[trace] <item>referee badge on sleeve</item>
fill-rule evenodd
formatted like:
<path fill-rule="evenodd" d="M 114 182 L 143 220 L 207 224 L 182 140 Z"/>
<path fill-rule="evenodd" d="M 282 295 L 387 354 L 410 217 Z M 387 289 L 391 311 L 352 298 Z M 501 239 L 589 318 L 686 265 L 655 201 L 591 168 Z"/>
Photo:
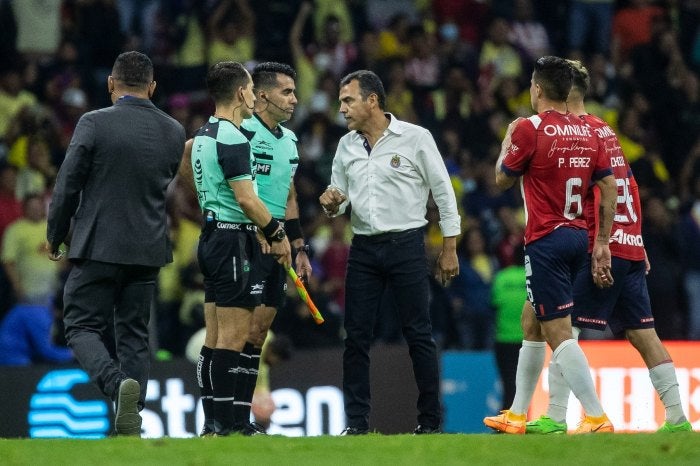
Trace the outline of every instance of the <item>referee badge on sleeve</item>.
<path fill-rule="evenodd" d="M 391 159 L 390 164 L 392 168 L 399 168 L 401 164 L 401 160 L 399 156 L 400 155 L 394 155 Z"/>

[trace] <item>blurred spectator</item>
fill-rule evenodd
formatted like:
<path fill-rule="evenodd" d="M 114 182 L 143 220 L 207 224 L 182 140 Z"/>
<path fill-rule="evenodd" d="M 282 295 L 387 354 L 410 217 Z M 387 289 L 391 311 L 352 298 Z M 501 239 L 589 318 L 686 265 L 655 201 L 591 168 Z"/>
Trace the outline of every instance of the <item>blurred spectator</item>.
<path fill-rule="evenodd" d="M 438 146 L 449 174 L 453 179 L 453 185 L 460 184 L 464 181 L 461 177 L 465 175 L 469 176 L 469 170 L 471 154 L 464 147 L 458 125 L 453 126 L 445 126 L 438 140 Z M 464 188 L 462 185 L 455 187 L 456 194 L 459 199 L 464 192 Z"/>
<path fill-rule="evenodd" d="M 25 199 L 28 195 L 37 193 L 43 196 L 56 178 L 57 168 L 52 163 L 51 156 L 47 142 L 39 136 L 33 136 L 28 139 L 27 154 L 27 163 L 19 170 L 17 178 L 16 199 Z"/>
<path fill-rule="evenodd" d="M 654 4 L 653 0 L 630 0 L 627 6 L 620 9 L 614 14 L 612 29 L 612 48 L 611 57 L 615 66 L 621 66 L 628 57 L 633 48 L 639 45 L 646 44 L 650 42 L 652 34 L 652 25 L 655 19 L 664 14 L 664 9 Z"/>
<path fill-rule="evenodd" d="M 16 197 L 17 185 L 17 168 L 3 161 L 0 161 L 0 242 L 2 239 L 5 231 L 8 226 L 22 216 L 22 202 Z"/>
<path fill-rule="evenodd" d="M 17 50 L 27 58 L 35 60 L 42 60 L 48 58 L 56 52 L 61 38 L 60 17 L 63 0 L 24 0 L 13 2 L 13 8 L 17 26 Z"/>
<path fill-rule="evenodd" d="M 48 305 L 50 298 L 54 296 L 58 285 L 58 275 L 60 266 L 58 262 L 47 261 L 46 236 L 47 223 L 46 218 L 46 205 L 42 194 L 29 194 L 23 200 L 23 217 L 17 220 L 8 226 L 2 239 L 1 262 L 9 279 L 18 302 L 26 304 Z"/>
<path fill-rule="evenodd" d="M 15 196 L 17 177 L 17 170 L 14 166 L 10 165 L 5 162 L 0 160 L 0 246 L 2 243 L 4 233 L 9 225 L 22 217 L 22 203 Z M 4 315 L 15 302 L 16 298 L 14 294 L 12 285 L 5 271 L 4 267 L 0 267 L 0 319 Z"/>
<path fill-rule="evenodd" d="M 443 71 L 452 67 L 458 67 L 464 71 L 470 78 L 476 77 L 478 72 L 478 48 L 476 44 L 470 43 L 460 37 L 459 27 L 453 22 L 449 21 L 438 26 L 438 54 L 440 58 Z"/>
<path fill-rule="evenodd" d="M 56 111 L 57 121 L 60 133 L 60 141 L 61 161 L 73 135 L 76 126 L 81 116 L 88 110 L 89 106 L 87 95 L 80 87 L 69 87 L 62 92 L 60 103 Z"/>
<path fill-rule="evenodd" d="M 501 227 L 498 217 L 499 210 L 503 207 L 515 207 L 520 205 L 519 199 L 520 195 L 518 190 L 512 188 L 501 193 L 497 188 L 489 161 L 479 161 L 473 165 L 473 175 L 476 183 L 474 189 L 466 193 L 462 200 L 462 205 L 468 216 L 477 220 L 489 241 L 497 240 Z"/>
<path fill-rule="evenodd" d="M 484 27 L 487 23 L 489 11 L 489 2 L 481 0 L 432 0 L 432 8 L 435 19 L 439 25 L 450 24 L 454 24 L 458 29 L 460 38 L 464 41 L 476 47 L 482 43 Z"/>
<path fill-rule="evenodd" d="M 24 304 L 20 303 L 13 307 L 0 323 L 0 366 L 28 366 L 32 364 L 47 363 L 65 363 L 73 361 L 73 356 L 71 350 L 65 347 L 55 345 L 51 340 L 54 317 L 48 303 L 43 305 L 33 304 Z"/>
<path fill-rule="evenodd" d="M 259 19 L 256 25 L 255 43 L 256 57 L 257 61 L 276 61 L 284 63 L 293 63 L 288 42 L 293 21 L 303 2 L 302 0 L 267 0 L 250 2 L 255 18 Z"/>
<path fill-rule="evenodd" d="M 170 96 L 167 102 L 170 115 L 180 123 L 183 127 L 187 128 L 192 114 L 190 103 L 190 97 L 184 93 L 177 93 Z"/>
<path fill-rule="evenodd" d="M 498 209 L 497 214 L 502 226 L 502 234 L 496 246 L 496 257 L 501 268 L 505 268 L 518 263 L 521 254 L 522 244 L 524 236 L 524 213 L 521 207 L 517 209 L 507 206 L 503 206 Z"/>
<path fill-rule="evenodd" d="M 568 36 L 568 58 L 575 59 L 582 59 L 586 55 L 592 53 L 609 54 L 610 46 L 612 24 L 615 7 L 615 0 L 571 0 L 569 7 Z"/>
<path fill-rule="evenodd" d="M 440 63 L 436 39 L 434 35 L 421 26 L 412 26 L 409 31 L 410 55 L 406 58 L 405 67 L 406 80 L 413 92 L 413 105 L 419 124 L 430 129 L 434 129 L 435 116 L 433 104 L 430 99 L 430 95 L 439 85 L 441 76 Z"/>
<path fill-rule="evenodd" d="M 495 127 L 492 123 L 494 119 L 499 119 L 505 120 L 508 118 L 498 114 L 496 107 L 493 95 L 476 91 L 471 94 L 468 117 L 462 130 L 464 143 L 476 160 L 488 160 L 493 154 L 497 155 L 500 148 L 500 126 L 496 132 Z M 475 179 L 482 175 L 474 175 Z"/>
<path fill-rule="evenodd" d="M 547 31 L 543 24 L 535 17 L 532 0 L 515 0 L 514 5 L 514 17 L 510 24 L 510 34 L 509 38 L 510 42 L 522 50 L 529 62 L 533 62 L 540 57 L 550 54 L 550 44 Z"/>
<path fill-rule="evenodd" d="M 42 84 L 37 90 L 38 96 L 48 105 L 56 109 L 59 107 L 64 91 L 69 88 L 82 88 L 81 74 L 77 64 L 79 58 L 76 44 L 71 40 L 64 38 L 59 45 L 56 54 L 49 60 L 41 65 L 39 80 Z"/>
<path fill-rule="evenodd" d="M 662 199 L 657 197 L 651 197 L 645 200 L 643 210 L 644 214 L 643 227 L 645 247 L 651 267 L 647 280 L 649 295 L 657 332 L 662 340 L 671 339 L 687 339 L 687 315 L 684 297 L 681 257 L 688 252 L 682 250 L 678 240 L 678 225 L 672 214 L 667 208 Z"/>
<path fill-rule="evenodd" d="M 70 28 L 67 32 L 69 38 L 74 41 L 79 51 L 79 64 L 84 72 L 83 81 L 89 96 L 89 100 L 96 108 L 112 105 L 109 96 L 104 90 L 107 78 L 111 72 L 114 59 L 122 52 L 125 42 L 125 38 L 121 31 L 121 21 L 115 0 L 76 0 L 66 3 L 66 13 L 70 19 Z"/>
<path fill-rule="evenodd" d="M 517 78 L 513 77 L 501 78 L 494 90 L 494 98 L 498 109 L 501 113 L 513 118 L 518 117 L 522 117 L 526 118 L 530 116 L 532 111 L 529 92 L 522 90 Z"/>
<path fill-rule="evenodd" d="M 510 30 L 510 26 L 506 19 L 497 17 L 493 19 L 489 25 L 487 38 L 482 45 L 479 61 L 479 87 L 484 92 L 492 92 L 498 84 L 502 78 L 521 78 L 523 73 L 522 62 L 519 53 L 509 41 Z"/>
<path fill-rule="evenodd" d="M 372 30 L 368 30 L 366 31 L 361 31 L 359 35 L 360 37 L 358 43 L 358 55 L 356 60 L 353 64 L 355 69 L 381 69 L 381 64 L 379 54 L 379 38 L 378 33 Z"/>
<path fill-rule="evenodd" d="M 385 27 L 381 28 L 378 37 L 378 49 L 377 54 L 379 59 L 400 58 L 406 58 L 410 55 L 409 35 L 409 31 L 411 24 L 410 18 L 406 12 L 399 12 L 393 16 Z"/>
<path fill-rule="evenodd" d="M 297 72 L 296 87 L 296 93 L 302 112 L 302 117 L 306 107 L 308 106 L 315 91 L 318 85 L 319 78 L 319 74 L 310 58 L 306 54 L 305 48 L 302 40 L 303 32 L 310 17 L 313 11 L 313 2 L 304 0 L 294 18 L 289 34 L 289 45 L 294 66 Z M 296 111 L 297 119 L 299 118 L 299 111 Z"/>
<path fill-rule="evenodd" d="M 210 66 L 216 63 L 224 61 L 236 61 L 244 64 L 251 61 L 255 58 L 255 16 L 248 0 L 220 0 L 209 17 L 207 27 L 209 39 L 208 52 L 208 62 Z"/>
<path fill-rule="evenodd" d="M 324 41 L 324 36 L 328 35 L 328 17 L 333 16 L 337 21 L 338 29 L 337 34 L 339 43 L 349 44 L 354 42 L 355 37 L 349 2 L 346 0 L 339 1 L 335 0 L 314 0 L 314 9 L 313 24 L 315 40 L 320 43 Z M 353 8 L 359 5 L 352 5 Z"/>
<path fill-rule="evenodd" d="M 597 108 L 596 104 L 601 105 L 607 109 L 619 107 L 620 103 L 617 86 L 617 77 L 616 70 L 603 54 L 594 54 L 589 58 L 587 67 L 589 71 L 590 83 L 587 99 L 586 106 L 592 109 Z M 603 117 L 602 112 L 598 111 L 590 111 L 600 117 Z M 588 101 L 595 101 L 590 103 Z"/>
<path fill-rule="evenodd" d="M 365 0 L 367 17 L 371 28 L 377 30 L 382 30 L 388 28 L 394 30 L 393 25 L 398 17 L 404 17 L 407 24 L 413 24 L 419 21 L 418 1 L 413 0 Z"/>
<path fill-rule="evenodd" d="M 329 102 L 329 98 L 325 93 L 317 92 L 312 98 L 307 118 L 302 122 L 297 131 L 299 142 L 299 151 L 302 165 L 301 169 L 305 172 L 313 172 L 315 179 L 320 181 L 330 179 L 332 161 L 338 139 L 346 132 L 345 128 L 336 124 L 329 116 L 331 107 Z"/>
<path fill-rule="evenodd" d="M 183 92 L 203 89 L 207 68 L 206 24 L 210 13 L 207 2 L 196 0 L 184 0 L 179 3 L 167 1 L 162 3 L 160 13 L 161 26 L 164 30 L 163 34 L 167 45 L 162 45 L 160 53 L 165 55 L 169 66 L 173 68 L 172 73 L 159 73 L 164 84 L 163 88 L 174 92 Z"/>
<path fill-rule="evenodd" d="M 410 47 L 410 54 L 405 60 L 405 72 L 407 81 L 417 90 L 433 90 L 438 84 L 440 76 L 440 61 L 437 51 L 437 44 L 435 35 L 425 29 L 424 27 L 415 25 L 411 27 L 408 32 L 408 36 Z"/>
<path fill-rule="evenodd" d="M 386 107 L 387 111 L 393 114 L 398 118 L 412 123 L 417 124 L 418 120 L 413 104 L 414 96 L 412 90 L 408 87 L 406 72 L 403 61 L 397 59 L 392 61 L 388 68 L 388 78 L 386 81 Z"/>
<path fill-rule="evenodd" d="M 128 43 L 132 44 L 132 48 L 138 50 L 143 50 L 147 53 L 150 53 L 155 41 L 156 16 L 162 0 L 117 0 L 116 3 L 120 18 L 121 31 L 127 39 Z"/>
<path fill-rule="evenodd" d="M 12 122 L 20 113 L 25 108 L 33 106 L 38 102 L 36 96 L 27 90 L 23 81 L 21 68 L 21 64 L 14 63 L 11 68 L 0 71 L 0 139 L 4 139 L 9 128 Z"/>
<path fill-rule="evenodd" d="M 320 73 L 329 72 L 337 81 L 348 71 L 349 65 L 357 59 L 357 48 L 353 42 L 342 40 L 341 31 L 341 22 L 338 16 L 329 14 L 325 17 L 321 31 L 318 37 L 318 41 L 307 48 L 308 54 L 316 69 Z"/>
<path fill-rule="evenodd" d="M 463 347 L 467 349 L 482 350 L 493 348 L 493 329 L 494 315 L 491 303 L 491 283 L 497 268 L 496 260 L 486 251 L 486 242 L 480 229 L 475 227 L 469 229 L 465 232 L 458 245 L 459 263 L 459 275 L 453 278 L 448 287 L 448 292 L 452 298 L 452 302 L 458 319 L 456 323 Z"/>

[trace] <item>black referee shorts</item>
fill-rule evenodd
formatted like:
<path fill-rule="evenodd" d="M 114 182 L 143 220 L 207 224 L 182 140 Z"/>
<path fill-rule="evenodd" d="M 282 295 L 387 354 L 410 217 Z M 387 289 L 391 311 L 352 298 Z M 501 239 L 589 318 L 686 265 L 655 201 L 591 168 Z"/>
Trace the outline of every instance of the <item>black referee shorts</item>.
<path fill-rule="evenodd" d="M 214 229 L 201 234 L 198 249 L 198 258 L 200 269 L 204 276 L 205 302 L 214 302 L 217 307 L 230 307 L 253 308 L 261 304 L 264 287 L 261 272 L 262 252 L 252 229 L 233 230 L 225 229 Z"/>

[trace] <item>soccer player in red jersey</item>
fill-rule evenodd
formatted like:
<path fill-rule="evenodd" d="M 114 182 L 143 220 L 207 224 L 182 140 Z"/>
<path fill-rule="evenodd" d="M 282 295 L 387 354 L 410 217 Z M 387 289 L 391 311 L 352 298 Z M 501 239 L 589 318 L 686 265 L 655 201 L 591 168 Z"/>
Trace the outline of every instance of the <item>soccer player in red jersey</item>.
<path fill-rule="evenodd" d="M 585 356 L 573 335 L 570 315 L 574 305 L 573 292 L 574 277 L 587 260 L 588 242 L 587 224 L 583 211 L 590 185 L 594 183 L 600 188 L 601 196 L 599 215 L 600 227 L 596 233 L 591 256 L 591 270 L 596 286 L 609 286 L 613 284 L 609 243 L 609 238 L 616 204 L 617 190 L 609 159 L 605 154 L 601 139 L 583 120 L 567 111 L 566 101 L 573 82 L 573 70 L 567 61 L 558 57 L 547 56 L 537 59 L 530 86 L 531 103 L 537 114 L 526 119 L 518 119 L 509 126 L 496 167 L 496 182 L 502 190 L 511 187 L 520 176 L 526 212 L 525 250 L 526 256 L 526 283 L 528 299 L 533 305 L 543 336 L 553 351 L 552 359 L 561 371 L 563 379 L 583 405 L 586 414 L 576 432 L 612 432 L 613 428 L 598 399 Z M 483 419 L 486 425 L 497 430 L 513 433 L 525 433 L 526 407 L 521 411 L 505 410 L 500 415 Z"/>
<path fill-rule="evenodd" d="M 603 120 L 585 112 L 584 99 L 590 81 L 587 69 L 579 61 L 569 61 L 574 70 L 574 84 L 568 100 L 569 111 L 580 116 L 603 141 L 603 147 L 613 170 L 617 185 L 617 205 L 610 241 L 612 260 L 612 272 L 616 282 L 609 288 L 601 289 L 595 286 L 584 267 L 577 276 L 574 286 L 575 305 L 572 314 L 573 326 L 580 328 L 588 328 L 603 331 L 608 324 L 615 335 L 622 332 L 640 354 L 648 368 L 651 381 L 665 408 L 666 419 L 659 432 L 691 431 L 692 426 L 683 412 L 675 369 L 671 357 L 656 333 L 645 277 L 649 270 L 642 238 L 641 206 L 637 184 L 614 131 Z M 550 400 L 547 414 L 527 424 L 526 433 L 553 433 L 566 432 L 567 428 L 565 421 L 569 395 L 568 387 L 562 382 L 560 370 L 550 364 L 549 373 Z M 592 247 L 597 227 L 597 206 L 600 201 L 598 192 L 595 188 L 589 192 L 590 202 L 586 203 L 585 212 L 589 227 L 589 251 Z"/>

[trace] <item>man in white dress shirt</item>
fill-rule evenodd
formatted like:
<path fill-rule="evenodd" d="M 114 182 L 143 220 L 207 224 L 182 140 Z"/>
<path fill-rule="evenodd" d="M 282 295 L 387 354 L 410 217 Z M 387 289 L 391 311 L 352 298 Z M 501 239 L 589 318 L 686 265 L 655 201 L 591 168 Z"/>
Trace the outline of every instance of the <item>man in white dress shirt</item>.
<path fill-rule="evenodd" d="M 340 111 L 346 119 L 350 132 L 340 139 L 333 162 L 331 183 L 319 200 L 326 214 L 332 217 L 342 214 L 350 204 L 353 235 L 346 276 L 345 327 L 346 334 L 343 361 L 343 385 L 347 426 L 342 435 L 360 435 L 369 432 L 370 394 L 369 371 L 369 350 L 383 290 L 390 286 L 395 298 L 404 337 L 408 344 L 419 394 L 417 403 L 418 421 L 414 434 L 439 433 L 442 419 L 439 391 L 439 372 L 436 346 L 433 339 L 429 311 L 429 274 L 424 241 L 428 197 L 431 192 L 440 214 L 440 225 L 443 235 L 443 247 L 438 259 L 437 279 L 445 283 L 459 272 L 455 238 L 460 234 L 460 222 L 455 195 L 446 168 L 432 136 L 427 129 L 399 120 L 384 110 L 386 96 L 382 82 L 374 72 L 361 70 L 344 77 L 340 83 Z"/>

